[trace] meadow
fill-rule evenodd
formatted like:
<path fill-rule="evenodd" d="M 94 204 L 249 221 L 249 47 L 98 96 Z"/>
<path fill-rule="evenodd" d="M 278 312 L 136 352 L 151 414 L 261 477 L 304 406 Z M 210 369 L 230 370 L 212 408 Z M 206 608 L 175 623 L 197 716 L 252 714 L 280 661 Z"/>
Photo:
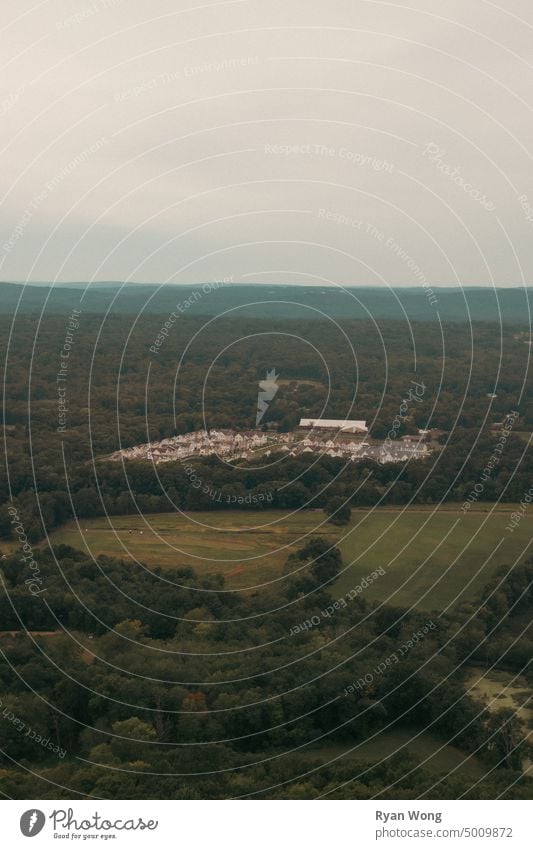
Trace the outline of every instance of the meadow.
<path fill-rule="evenodd" d="M 417 729 L 398 728 L 388 731 L 381 731 L 358 743 L 329 745 L 316 748 L 308 747 L 298 751 L 299 756 L 311 762 L 328 763 L 338 759 L 342 764 L 346 761 L 380 763 L 395 755 L 409 754 L 417 758 L 423 768 L 431 772 L 448 774 L 458 770 L 462 773 L 477 779 L 484 775 L 486 768 L 477 756 L 466 753 L 454 745 L 446 743 L 430 732 Z"/>
<path fill-rule="evenodd" d="M 442 611 L 459 602 L 472 600 L 502 564 L 511 565 L 527 556 L 531 535 L 531 520 L 526 516 L 512 535 L 505 528 L 513 505 L 494 510 L 492 505 L 478 505 L 475 512 L 464 514 L 455 504 L 436 510 L 429 508 L 354 510 L 349 525 L 339 528 L 325 522 L 322 511 L 299 511 L 287 516 L 283 511 L 199 512 L 188 514 L 155 514 L 144 517 L 129 515 L 85 520 L 79 525 L 72 521 L 51 533 L 52 545 L 65 544 L 90 552 L 95 557 L 104 554 L 124 560 L 138 561 L 152 568 L 191 566 L 200 574 L 223 573 L 228 588 L 240 589 L 257 586 L 279 578 L 288 555 L 304 545 L 306 537 L 319 535 L 340 547 L 345 567 L 330 592 L 339 597 L 356 586 L 364 577 L 380 566 L 386 573 L 364 590 L 365 598 L 394 605 Z"/>
<path fill-rule="evenodd" d="M 480 505 L 476 511 L 465 514 L 459 508 L 434 510 L 414 509 L 353 514 L 349 532 L 339 544 L 345 565 L 338 582 L 340 593 L 349 591 L 360 579 L 380 565 L 387 573 L 364 592 L 367 599 L 405 607 L 443 611 L 457 603 L 472 600 L 501 565 L 511 566 L 527 557 L 531 539 L 531 519 L 526 516 L 513 534 L 506 531 L 512 504 L 488 512 Z"/>
<path fill-rule="evenodd" d="M 284 511 L 259 511 L 197 512 L 186 514 L 172 513 L 154 514 L 143 517 L 130 515 L 97 518 L 80 523 L 70 522 L 54 531 L 49 537 L 53 545 L 66 544 L 79 549 L 90 551 L 93 556 L 104 554 L 127 561 L 137 561 L 149 567 L 173 568 L 190 566 L 200 574 L 224 574 L 228 587 L 237 589 L 252 587 L 271 581 L 282 574 L 283 566 L 290 553 L 301 547 L 309 534 L 314 534 L 317 525 L 322 525 L 316 532 L 332 534 L 322 511 L 300 511 L 289 517 Z"/>

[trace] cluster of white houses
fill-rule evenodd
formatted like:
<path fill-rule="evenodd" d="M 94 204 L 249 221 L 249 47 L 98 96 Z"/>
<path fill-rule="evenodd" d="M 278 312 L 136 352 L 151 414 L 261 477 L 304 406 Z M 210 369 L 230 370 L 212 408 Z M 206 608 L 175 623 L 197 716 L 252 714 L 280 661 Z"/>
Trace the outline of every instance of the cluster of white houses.
<path fill-rule="evenodd" d="M 368 431 L 365 421 L 315 419 L 301 419 L 298 432 L 292 433 L 265 432 L 257 430 L 244 431 L 224 430 L 202 430 L 120 450 L 111 455 L 112 460 L 127 459 L 148 460 L 159 463 L 216 455 L 227 460 L 250 459 L 281 452 L 289 456 L 297 456 L 301 454 L 317 454 L 357 461 L 367 458 L 381 463 L 398 462 L 414 458 L 424 458 L 430 453 L 427 444 L 416 437 L 375 445 L 364 441 Z"/>
<path fill-rule="evenodd" d="M 148 443 L 121 450 L 112 455 L 111 459 L 146 459 L 157 463 L 188 459 L 202 456 L 217 455 L 229 459 L 247 458 L 266 446 L 273 438 L 260 431 L 237 432 L 230 430 L 201 430 L 198 431 L 164 439 L 160 441 Z M 282 439 L 276 435 L 276 441 Z"/>

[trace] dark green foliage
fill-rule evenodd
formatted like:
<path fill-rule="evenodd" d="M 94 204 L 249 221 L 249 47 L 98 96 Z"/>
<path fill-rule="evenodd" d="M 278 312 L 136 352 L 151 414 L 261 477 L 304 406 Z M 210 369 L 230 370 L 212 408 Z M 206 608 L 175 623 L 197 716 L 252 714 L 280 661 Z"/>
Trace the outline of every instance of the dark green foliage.
<path fill-rule="evenodd" d="M 342 498 L 336 497 L 329 500 L 326 504 L 325 511 L 328 516 L 331 523 L 340 526 L 348 524 L 351 517 L 351 512 L 349 504 L 345 503 Z"/>
<path fill-rule="evenodd" d="M 371 604 L 362 594 L 341 606 L 334 587 L 342 565 L 338 550 L 313 537 L 288 558 L 283 579 L 249 592 L 229 592 L 220 577 L 202 578 L 191 568 L 153 569 L 62 547 L 39 549 L 40 592 L 31 593 L 19 553 L 3 557 L 0 603 L 0 740 L 3 793 L 12 798 L 224 798 L 253 795 L 262 798 L 436 798 L 531 798 L 532 782 L 520 773 L 526 755 L 525 731 L 516 716 L 485 710 L 465 690 L 469 664 L 501 664 L 527 676 L 532 644 L 523 620 L 531 609 L 533 569 L 530 563 L 503 570 L 476 602 L 433 617 L 436 624 L 396 665 L 385 663 L 428 620 L 418 612 Z M 204 321 L 193 314 L 183 317 L 156 356 L 148 351 L 165 315 L 150 314 L 134 325 L 122 315 L 105 318 L 84 312 L 69 361 L 67 428 L 58 433 L 56 379 L 66 314 L 20 317 L 0 320 L 1 359 L 6 362 L 5 444 L 0 481 L 0 534 L 8 545 L 13 530 L 7 505 L 15 504 L 32 547 L 65 519 L 178 510 L 231 510 L 192 486 L 182 464 L 112 463 L 101 458 L 118 448 L 206 427 L 254 428 L 258 381 L 273 367 L 285 380 L 269 409 L 269 420 L 286 431 L 302 416 L 367 418 L 376 435 L 388 433 L 412 379 L 428 387 L 396 435 L 432 425 L 454 433 L 429 464 L 345 463 L 337 457 L 288 457 L 281 463 L 232 466 L 214 457 L 195 462 L 196 474 L 222 492 L 272 493 L 271 508 L 324 508 L 335 521 L 349 516 L 350 506 L 465 501 L 493 451 L 499 434 L 490 427 L 518 405 L 519 392 L 524 391 L 516 431 L 533 425 L 532 386 L 526 363 L 529 349 L 513 327 L 504 328 L 506 355 L 502 361 L 494 325 L 443 324 L 412 323 L 342 320 L 348 341 L 321 321 L 245 318 L 220 320 L 185 351 Z M 379 735 L 408 727 L 476 756 L 478 775 L 421 766 L 409 751 L 371 761 L 356 754 L 321 763 L 306 756 L 305 746 L 354 748 Z M 483 500 L 520 501 L 533 479 L 533 454 L 515 432 L 484 485 Z M 320 349 L 329 365 L 331 381 L 310 347 L 294 347 L 295 333 Z M 23 725 L 66 752 L 61 757 L 25 735 Z M 499 371 L 497 399 L 486 398 Z M 58 304 L 65 307 L 69 296 L 59 292 Z"/>

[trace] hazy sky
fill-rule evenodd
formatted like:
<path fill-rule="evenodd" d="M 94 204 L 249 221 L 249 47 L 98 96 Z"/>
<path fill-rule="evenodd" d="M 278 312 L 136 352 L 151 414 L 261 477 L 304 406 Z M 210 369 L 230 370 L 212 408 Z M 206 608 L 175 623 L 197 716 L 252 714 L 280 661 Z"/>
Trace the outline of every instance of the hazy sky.
<path fill-rule="evenodd" d="M 532 282 L 533 208 L 533 10 L 530 0 L 470 0 L 383 2 L 372 0 L 241 0 L 210 2 L 187 0 L 50 0 L 33 4 L 25 1 L 3 6 L 0 90 L 2 202 L 1 280 L 116 280 L 189 282 L 223 278 L 240 281 L 400 285 L 406 284 L 509 285 Z"/>

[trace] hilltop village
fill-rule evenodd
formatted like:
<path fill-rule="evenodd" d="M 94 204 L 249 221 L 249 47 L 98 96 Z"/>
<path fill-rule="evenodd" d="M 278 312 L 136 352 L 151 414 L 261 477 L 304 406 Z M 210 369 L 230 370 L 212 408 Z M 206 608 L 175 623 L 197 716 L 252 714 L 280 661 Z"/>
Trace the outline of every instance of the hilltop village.
<path fill-rule="evenodd" d="M 345 459 L 353 462 L 370 459 L 380 463 L 388 463 L 427 458 L 436 445 L 430 441 L 435 435 L 425 430 L 416 435 L 381 441 L 369 441 L 365 422 L 347 422 L 332 420 L 312 420 L 302 419 L 297 431 L 286 433 L 258 430 L 237 431 L 230 429 L 201 430 L 123 449 L 111 455 L 110 460 L 149 460 L 156 464 L 216 455 L 227 460 L 252 460 L 278 453 L 294 456 L 305 454 L 317 454 Z"/>

